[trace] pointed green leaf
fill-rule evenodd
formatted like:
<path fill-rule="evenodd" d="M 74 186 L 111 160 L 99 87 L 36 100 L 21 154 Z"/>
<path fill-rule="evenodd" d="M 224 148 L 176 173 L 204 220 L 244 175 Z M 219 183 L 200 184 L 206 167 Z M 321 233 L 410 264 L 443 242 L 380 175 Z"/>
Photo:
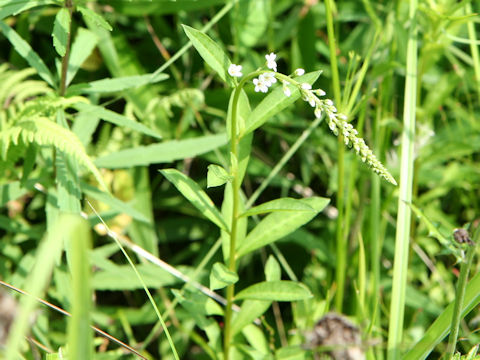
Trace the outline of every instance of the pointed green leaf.
<path fill-rule="evenodd" d="M 236 294 L 235 300 L 245 299 L 277 301 L 293 301 L 304 300 L 312 297 L 313 296 L 309 289 L 303 284 L 293 281 L 268 281 L 264 282 L 260 282 L 250 286 Z"/>
<path fill-rule="evenodd" d="M 299 200 L 291 198 L 279 198 L 259 205 L 250 209 L 246 211 L 240 215 L 241 217 L 245 216 L 249 216 L 267 213 L 271 212 L 286 211 L 315 211 L 312 207 L 307 204 L 301 199 Z"/>
<path fill-rule="evenodd" d="M 86 83 L 76 84 L 70 87 L 68 91 L 68 95 L 77 95 L 81 93 L 91 94 L 94 93 L 112 93 L 139 87 L 148 84 L 159 82 L 168 79 L 169 75 L 160 73 L 155 75 L 151 74 L 139 75 L 115 78 L 112 79 L 108 78 L 90 82 L 91 83 Z"/>
<path fill-rule="evenodd" d="M 23 38 L 20 37 L 17 32 L 3 22 L 0 21 L 0 29 L 8 40 L 13 45 L 15 49 L 28 63 L 31 66 L 37 70 L 39 76 L 43 79 L 50 85 L 54 88 L 55 83 L 52 75 L 43 61 L 40 57 Z"/>
<path fill-rule="evenodd" d="M 105 109 L 104 107 L 88 104 L 82 102 L 78 102 L 73 106 L 79 111 L 86 112 L 91 114 L 92 116 L 100 118 L 104 120 L 112 123 L 118 126 L 126 127 L 147 135 L 158 138 L 162 136 L 141 123 L 133 120 L 125 116 L 119 114 L 110 110 Z"/>
<path fill-rule="evenodd" d="M 81 13 L 83 17 L 94 23 L 98 26 L 109 31 L 113 31 L 111 26 L 102 16 L 90 9 L 86 7 L 79 5 L 78 4 L 77 9 Z"/>
<path fill-rule="evenodd" d="M 210 135 L 194 138 L 182 140 L 174 140 L 161 143 L 121 150 L 117 152 L 111 153 L 97 159 L 95 162 L 99 167 L 110 168 L 126 168 L 136 166 L 170 162 L 176 160 L 194 157 L 212 150 L 226 144 L 227 140 L 224 134 L 218 135 Z"/>
<path fill-rule="evenodd" d="M 318 197 L 314 197 L 301 200 L 307 205 L 313 208 L 315 211 L 285 211 L 272 213 L 267 216 L 250 232 L 237 252 L 237 256 L 240 257 L 250 252 L 275 241 L 291 233 L 314 218 L 316 214 L 325 208 L 329 202 L 329 199 Z"/>
<path fill-rule="evenodd" d="M 52 36 L 53 38 L 53 44 L 57 52 L 61 57 L 65 56 L 67 46 L 68 38 L 70 31 L 70 26 L 71 20 L 68 8 L 61 8 L 58 12 L 55 18 L 53 32 Z"/>
<path fill-rule="evenodd" d="M 50 0 L 12 0 L 8 1 L 2 0 L 0 6 L 0 20 L 12 15 L 16 15 L 22 12 L 31 8 L 39 6 L 52 5 L 58 5 L 58 1 Z"/>
<path fill-rule="evenodd" d="M 247 134 L 253 131 L 265 123 L 269 119 L 296 101 L 301 96 L 300 92 L 296 87 L 289 85 L 291 92 L 291 96 L 287 97 L 283 92 L 282 86 L 278 87 L 265 97 L 251 113 L 247 120 L 244 134 Z M 313 84 L 319 77 L 322 71 L 315 71 L 296 78 L 295 80 L 301 83 L 306 83 Z"/>
<path fill-rule="evenodd" d="M 222 167 L 218 165 L 212 164 L 208 166 L 207 179 L 207 188 L 213 187 L 220 186 L 228 182 L 233 180 L 233 177 L 227 173 L 227 171 Z"/>
<path fill-rule="evenodd" d="M 230 271 L 224 264 L 218 262 L 213 265 L 212 270 L 210 274 L 210 289 L 213 290 L 225 288 L 227 286 L 236 283 L 238 280 L 238 275 L 234 272 Z"/>
<path fill-rule="evenodd" d="M 200 187 L 198 184 L 184 174 L 175 169 L 159 170 L 182 194 L 189 201 L 206 217 L 223 230 L 228 231 L 228 227 L 225 222 L 221 214 L 215 206 L 212 200 L 208 196 Z"/>
<path fill-rule="evenodd" d="M 267 281 L 276 281 L 281 279 L 281 269 L 279 264 L 277 260 L 271 255 L 270 255 L 265 265 L 265 273 Z"/>
<path fill-rule="evenodd" d="M 91 54 L 95 48 L 98 42 L 97 36 L 90 31 L 84 28 L 79 27 L 77 30 L 71 49 L 68 66 L 67 73 L 67 79 L 66 84 L 69 85 L 75 76 L 80 67 Z M 67 96 L 71 96 L 70 93 L 70 87 L 67 90 Z"/>
<path fill-rule="evenodd" d="M 228 73 L 228 69 L 231 64 L 230 60 L 221 47 L 205 34 L 191 27 L 182 24 L 183 29 L 193 45 L 205 61 L 212 69 L 218 73 L 222 80 L 226 82 L 233 87 L 233 83 L 232 79 Z"/>
<path fill-rule="evenodd" d="M 245 300 L 242 304 L 239 312 L 236 314 L 232 323 L 232 331 L 233 335 L 239 332 L 247 325 L 251 323 L 265 313 L 271 305 L 272 301 L 266 300 Z"/>

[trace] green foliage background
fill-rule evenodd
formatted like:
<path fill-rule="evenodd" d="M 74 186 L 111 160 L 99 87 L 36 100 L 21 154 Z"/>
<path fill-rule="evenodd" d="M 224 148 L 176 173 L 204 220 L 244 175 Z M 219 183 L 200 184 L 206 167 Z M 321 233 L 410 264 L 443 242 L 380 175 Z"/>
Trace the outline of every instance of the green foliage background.
<path fill-rule="evenodd" d="M 0 147 L 0 279 L 70 311 L 77 297 L 93 300 L 94 306 L 85 313 L 93 324 L 141 352 L 146 358 L 174 358 L 159 320 L 131 266 L 109 234 L 122 241 L 163 316 L 180 359 L 218 358 L 222 308 L 200 293 L 197 285 L 209 286 L 210 269 L 223 257 L 217 241 L 221 233 L 157 171 L 174 167 L 195 180 L 220 208 L 224 192 L 216 188 L 206 189 L 207 167 L 212 163 L 228 166 L 229 156 L 225 132 L 230 90 L 191 46 L 181 24 L 202 30 L 225 50 L 234 64 L 242 64 L 244 74 L 264 65 L 266 53 L 276 52 L 280 71 L 288 75 L 298 68 L 324 71 L 315 85 L 334 98 L 325 3 L 313 0 L 157 0 L 73 1 L 77 8 L 72 17 L 70 59 L 62 78 L 62 61 L 69 39 L 65 3 L 57 0 L 20 1 L 0 0 Z M 315 296 L 311 300 L 274 304 L 254 328 L 236 335 L 238 358 L 310 358 L 312 353 L 304 350 L 305 335 L 323 314 L 335 309 L 349 316 L 361 328 L 367 357 L 384 359 L 389 324 L 398 190 L 376 176 L 350 151 L 339 150 L 342 146 L 324 124 L 309 130 L 308 137 L 261 194 L 256 205 L 281 197 L 329 197 L 330 205 L 313 220 L 280 241 L 243 257 L 238 265 L 238 291 L 277 272 L 267 266 L 270 255 L 274 256 L 283 280 L 301 280 Z M 415 19 L 418 27 L 418 73 L 412 202 L 417 210 L 411 223 L 403 339 L 399 350 L 405 358 L 454 298 L 458 264 L 451 250 L 452 230 L 477 220 L 480 208 L 479 134 L 480 62 L 478 55 L 478 5 L 475 1 L 419 0 Z M 350 120 L 398 182 L 408 35 L 408 1 L 341 0 L 333 2 L 336 49 L 342 95 L 340 110 L 348 109 Z M 315 119 L 309 106 L 298 102 L 272 117 L 255 134 L 243 188 L 248 199 Z M 73 358 L 77 339 L 68 331 L 67 318 L 44 306 L 34 320 L 24 319 L 28 337 L 39 343 L 28 347 L 20 336 L 17 341 L 25 359 L 56 357 L 61 347 Z M 478 309 L 466 314 L 457 349 L 464 353 L 478 342 Z M 93 341 L 96 358 L 136 357 L 97 337 L 81 339 L 87 347 Z M 346 245 L 345 291 L 337 302 L 338 244 L 339 226 Z M 93 249 L 72 246 L 69 241 L 91 229 Z M 148 261 L 132 247 L 133 243 L 169 264 L 170 269 Z M 47 286 L 35 288 L 29 274 L 43 265 Z M 253 109 L 264 97 L 249 87 L 245 89 Z M 85 215 L 89 225 L 62 217 L 65 212 Z M 85 275 L 76 255 L 91 263 L 92 275 Z M 196 285 L 186 285 L 170 268 L 193 278 Z M 470 290 L 471 308 L 478 304 L 479 287 Z M 435 347 L 431 356 L 438 357 L 445 351 L 446 340 Z M 71 280 L 74 264 L 86 280 Z M 51 245 L 51 252 L 39 252 L 43 237 Z M 357 95 L 353 85 L 363 71 L 364 78 Z M 92 284 L 79 293 L 78 284 Z M 345 166 L 339 173 L 339 156 Z M 479 273 L 476 261 L 471 273 Z M 7 290 L 18 300 L 24 297 Z"/>

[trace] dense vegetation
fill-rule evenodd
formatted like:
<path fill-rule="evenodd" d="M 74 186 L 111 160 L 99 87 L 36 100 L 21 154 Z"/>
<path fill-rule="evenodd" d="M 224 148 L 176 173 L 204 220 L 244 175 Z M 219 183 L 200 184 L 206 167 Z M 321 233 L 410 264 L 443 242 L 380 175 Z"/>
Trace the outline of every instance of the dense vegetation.
<path fill-rule="evenodd" d="M 11 359 L 106 359 L 129 358 L 170 359 L 307 359 L 328 354 L 337 359 L 421 359 L 470 353 L 474 359 L 478 336 L 480 291 L 475 242 L 479 237 L 480 72 L 477 2 L 446 0 L 113 0 L 0 0 L 0 175 L 0 281 L 0 357 Z M 342 326 L 344 345 L 328 342 L 321 331 L 328 321 Z"/>

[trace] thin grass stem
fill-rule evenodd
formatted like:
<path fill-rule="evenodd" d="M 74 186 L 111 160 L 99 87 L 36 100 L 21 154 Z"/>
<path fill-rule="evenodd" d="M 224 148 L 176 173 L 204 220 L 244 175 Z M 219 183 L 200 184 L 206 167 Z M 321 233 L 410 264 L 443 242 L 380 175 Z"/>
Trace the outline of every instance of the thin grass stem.
<path fill-rule="evenodd" d="M 412 191 L 414 160 L 415 115 L 417 94 L 417 30 L 416 20 L 417 6 L 417 0 L 410 1 L 409 15 L 410 27 L 407 48 L 407 54 L 404 108 L 401 157 L 400 180 L 395 248 L 393 276 L 387 351 L 387 359 L 392 360 L 400 359 L 400 347 L 403 331 L 406 286 L 408 265 L 408 257 L 411 215 L 411 210 L 408 204 L 412 201 Z"/>

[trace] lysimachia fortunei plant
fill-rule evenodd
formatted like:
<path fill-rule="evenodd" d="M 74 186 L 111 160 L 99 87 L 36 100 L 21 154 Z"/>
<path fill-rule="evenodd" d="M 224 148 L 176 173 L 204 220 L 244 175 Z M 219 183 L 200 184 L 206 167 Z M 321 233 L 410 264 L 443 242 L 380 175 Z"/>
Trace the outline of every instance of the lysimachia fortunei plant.
<path fill-rule="evenodd" d="M 210 288 L 215 290 L 226 288 L 226 303 L 223 312 L 225 321 L 223 331 L 223 359 L 235 358 L 235 351 L 269 352 L 268 348 L 258 348 L 260 342 L 252 340 L 264 335 L 253 323 L 267 310 L 273 301 L 293 301 L 304 300 L 312 296 L 308 288 L 298 282 L 281 280 L 280 266 L 272 256 L 265 265 L 266 281 L 254 284 L 235 294 L 235 284 L 238 280 L 237 263 L 240 258 L 291 233 L 314 218 L 329 203 L 328 199 L 317 197 L 303 199 L 281 198 L 249 208 L 250 202 L 246 202 L 241 186 L 248 162 L 253 132 L 270 118 L 301 97 L 314 109 L 313 114 L 318 120 L 325 116 L 333 133 L 342 136 L 346 144 L 352 146 L 362 159 L 377 173 L 393 184 L 395 180 L 373 154 L 344 115 L 338 113 L 332 101 L 320 98 L 326 95 L 322 89 L 312 89 L 312 85 L 320 75 L 319 71 L 306 74 L 303 69 L 298 69 L 290 76 L 277 71 L 276 54 L 272 53 L 265 56 L 266 66 L 244 76 L 242 66 L 232 63 L 220 47 L 211 39 L 200 31 L 184 26 L 184 30 L 201 56 L 233 90 L 230 100 L 227 119 L 227 134 L 230 145 L 230 163 L 228 167 L 213 164 L 208 167 L 207 182 L 208 187 L 226 185 L 221 212 L 198 184 L 177 170 L 167 169 L 160 171 L 206 217 L 220 228 L 221 234 L 224 262 L 214 264 L 210 277 Z M 195 307 L 195 319 L 202 319 L 202 328 L 208 328 L 207 333 L 212 350 L 217 353 L 221 352 L 218 325 L 207 320 L 208 311 L 201 315 Z M 253 86 L 256 92 L 266 93 L 273 89 L 252 111 L 245 90 L 245 86 Z M 248 232 L 247 218 L 261 214 L 268 214 Z M 240 346 L 240 332 L 249 344 Z M 243 301 L 236 314 L 232 311 L 238 301 Z M 192 309 L 185 301 L 180 300 L 187 310 Z"/>

